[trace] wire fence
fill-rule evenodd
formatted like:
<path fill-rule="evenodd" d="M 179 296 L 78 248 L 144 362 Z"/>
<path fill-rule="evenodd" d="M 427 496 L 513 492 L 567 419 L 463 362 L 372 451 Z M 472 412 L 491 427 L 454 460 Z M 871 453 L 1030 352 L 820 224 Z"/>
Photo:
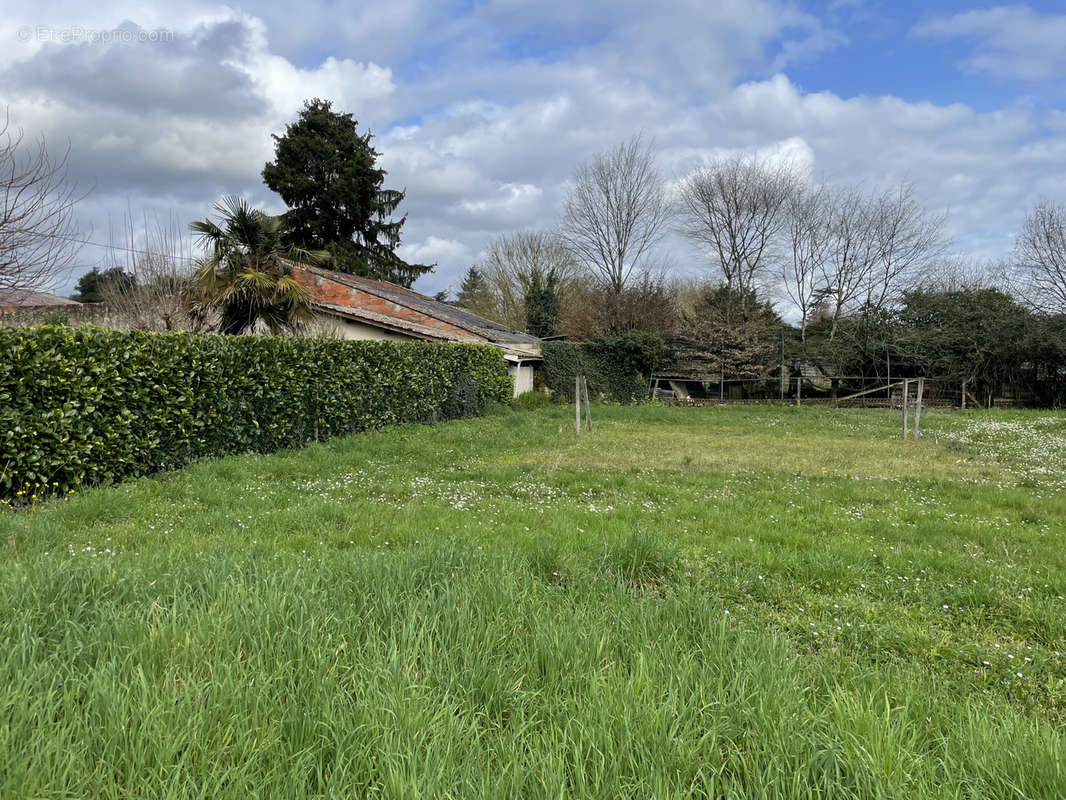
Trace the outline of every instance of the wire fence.
<path fill-rule="evenodd" d="M 922 406 L 942 408 L 984 408 L 1026 406 L 1029 398 L 1003 395 L 985 390 L 978 391 L 956 380 L 921 376 L 867 376 L 791 375 L 786 378 L 774 377 L 760 378 L 713 376 L 653 374 L 648 384 L 648 396 L 664 402 L 688 405 L 763 405 L 767 404 L 818 405 L 846 408 L 885 408 L 900 409 L 903 395 L 901 381 L 905 379 L 912 381 L 924 377 L 925 393 Z"/>

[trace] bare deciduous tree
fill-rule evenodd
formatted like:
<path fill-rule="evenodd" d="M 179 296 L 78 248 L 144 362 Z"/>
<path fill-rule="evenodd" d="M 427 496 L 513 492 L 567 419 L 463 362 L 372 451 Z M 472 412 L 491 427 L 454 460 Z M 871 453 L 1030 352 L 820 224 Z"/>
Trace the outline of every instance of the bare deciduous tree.
<path fill-rule="evenodd" d="M 175 331 L 192 330 L 193 322 L 186 307 L 184 294 L 192 279 L 193 262 L 186 239 L 179 234 L 176 223 L 165 224 L 158 218 L 151 220 L 145 215 L 142 222 L 141 237 L 137 235 L 131 210 L 125 214 L 121 244 L 112 235 L 111 262 L 133 278 L 130 282 L 110 282 L 103 288 L 103 302 L 115 312 L 120 322 L 135 330 Z"/>
<path fill-rule="evenodd" d="M 620 292 L 613 291 L 601 283 L 588 280 L 578 281 L 564 302 L 561 315 L 561 332 L 571 339 L 578 340 L 607 335 L 618 335 L 633 331 L 642 331 L 662 336 L 673 332 L 677 324 L 677 310 L 673 295 L 661 272 L 642 270 L 630 278 L 628 285 Z"/>
<path fill-rule="evenodd" d="M 1042 200 L 1030 212 L 1015 245 L 1015 260 L 1022 273 L 1023 285 L 1022 295 L 1032 305 L 1043 310 L 1058 313 L 1066 312 L 1066 207 Z"/>
<path fill-rule="evenodd" d="M 66 156 L 53 157 L 42 137 L 34 143 L 27 141 L 21 131 L 12 132 L 6 119 L 0 127 L 0 289 L 50 289 L 62 273 L 71 267 L 79 249 L 78 230 L 74 216 L 75 206 L 82 196 L 68 180 Z"/>
<path fill-rule="evenodd" d="M 819 278 L 823 271 L 831 238 L 829 234 L 830 198 L 826 189 L 798 190 L 789 198 L 784 232 L 787 254 L 781 261 L 781 281 L 787 295 L 800 311 L 800 326 L 801 340 L 805 340 L 807 327 L 819 299 Z"/>
<path fill-rule="evenodd" d="M 543 231 L 515 233 L 499 237 L 491 243 L 484 258 L 477 268 L 486 282 L 494 300 L 494 319 L 517 329 L 524 329 L 526 323 L 525 300 L 530 288 L 537 279 L 544 281 L 550 272 L 554 272 L 559 295 L 564 295 L 569 291 L 578 272 L 578 266 L 570 250 L 557 234 Z"/>
<path fill-rule="evenodd" d="M 870 199 L 870 217 L 875 244 L 874 255 L 864 287 L 863 307 L 871 311 L 882 310 L 897 299 L 902 289 L 920 279 L 923 273 L 943 252 L 945 245 L 943 233 L 944 216 L 931 216 L 915 198 L 912 187 L 904 184 Z"/>
<path fill-rule="evenodd" d="M 573 187 L 565 202 L 561 236 L 575 256 L 601 285 L 611 293 L 621 294 L 636 269 L 640 269 L 662 235 L 670 214 L 662 183 L 650 147 L 637 136 L 597 156 L 578 169 Z"/>
<path fill-rule="evenodd" d="M 830 339 L 834 338 L 841 315 L 860 311 L 868 314 L 881 311 L 897 300 L 907 286 L 920 278 L 921 270 L 944 251 L 944 240 L 942 232 L 944 217 L 930 217 L 914 198 L 910 187 L 904 186 L 878 195 L 867 195 L 853 188 L 834 192 L 828 207 L 829 242 L 821 273 L 820 297 L 828 301 L 833 315 Z"/>
<path fill-rule="evenodd" d="M 859 296 L 874 259 L 875 246 L 870 204 L 858 190 L 845 190 L 833 193 L 827 208 L 828 243 L 825 258 L 822 263 L 819 299 L 828 302 L 833 317 L 829 338 L 833 340 L 841 316 L 849 312 Z"/>
<path fill-rule="evenodd" d="M 775 164 L 741 156 L 733 156 L 719 161 L 692 174 L 681 183 L 679 195 L 681 232 L 705 250 L 729 287 L 742 293 L 754 290 L 769 268 L 788 217 L 789 202 L 801 185 L 794 168 L 787 163 Z"/>
<path fill-rule="evenodd" d="M 922 272 L 921 277 L 914 282 L 913 287 L 935 293 L 959 292 L 987 288 L 1000 288 L 1009 289 L 1009 264 L 1005 261 L 984 261 L 959 255 L 947 255 L 932 260 Z"/>

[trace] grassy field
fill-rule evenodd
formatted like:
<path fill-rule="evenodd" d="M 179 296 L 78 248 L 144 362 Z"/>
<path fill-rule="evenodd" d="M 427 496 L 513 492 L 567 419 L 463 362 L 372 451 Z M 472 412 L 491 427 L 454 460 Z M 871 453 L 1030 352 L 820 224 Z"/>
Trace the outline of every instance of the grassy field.
<path fill-rule="evenodd" d="M 1062 798 L 1066 790 L 1066 415 L 1049 413 L 928 413 L 922 443 L 900 441 L 896 416 L 883 412 L 793 408 L 603 408 L 595 409 L 596 431 L 575 439 L 567 408 L 384 431 L 269 457 L 233 457 L 0 517 L 0 796 L 63 798 L 497 797 Z"/>

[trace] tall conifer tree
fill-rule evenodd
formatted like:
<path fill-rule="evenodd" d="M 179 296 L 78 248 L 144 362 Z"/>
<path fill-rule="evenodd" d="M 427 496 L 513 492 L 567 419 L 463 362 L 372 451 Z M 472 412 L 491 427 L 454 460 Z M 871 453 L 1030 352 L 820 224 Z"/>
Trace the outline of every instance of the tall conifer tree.
<path fill-rule="evenodd" d="M 262 176 L 267 186 L 280 195 L 289 208 L 282 216 L 287 244 L 310 250 L 328 250 L 332 257 L 330 267 L 341 271 L 410 286 L 419 276 L 433 269 L 433 265 L 408 264 L 395 253 L 407 215 L 391 219 L 406 193 L 382 187 L 387 172 L 376 165 L 379 154 L 371 145 L 371 133 L 359 134 L 353 114 L 334 112 L 330 101 L 315 98 L 306 102 L 296 121 L 288 125 L 283 136 L 274 135 L 275 159 L 264 166 Z"/>

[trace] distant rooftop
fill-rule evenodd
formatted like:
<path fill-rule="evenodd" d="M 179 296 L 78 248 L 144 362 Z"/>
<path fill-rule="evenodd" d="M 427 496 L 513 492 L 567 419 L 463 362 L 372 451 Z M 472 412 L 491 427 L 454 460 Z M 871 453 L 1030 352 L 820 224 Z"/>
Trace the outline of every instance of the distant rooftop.
<path fill-rule="evenodd" d="M 25 289 L 0 289 L 0 308 L 9 307 L 28 308 L 33 307 L 37 308 L 41 307 L 81 305 L 75 301 L 44 292 Z"/>

